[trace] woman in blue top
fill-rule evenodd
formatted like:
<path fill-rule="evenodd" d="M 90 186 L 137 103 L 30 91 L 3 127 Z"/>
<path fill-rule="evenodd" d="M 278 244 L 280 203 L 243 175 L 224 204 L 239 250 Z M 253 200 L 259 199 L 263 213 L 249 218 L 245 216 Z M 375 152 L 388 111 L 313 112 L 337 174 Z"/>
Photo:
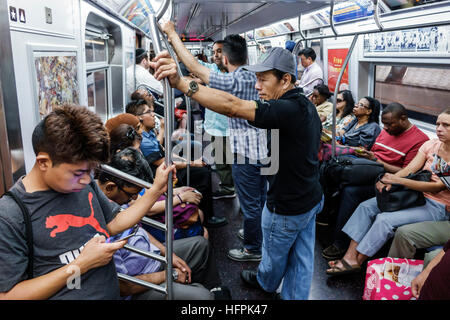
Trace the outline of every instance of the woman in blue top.
<path fill-rule="evenodd" d="M 379 124 L 379 119 L 380 105 L 379 101 L 370 97 L 364 97 L 357 103 L 353 109 L 353 114 L 355 115 L 356 119 L 351 122 L 345 127 L 336 134 L 338 134 L 337 139 L 340 144 L 356 147 L 363 147 L 369 151 L 381 131 Z"/>

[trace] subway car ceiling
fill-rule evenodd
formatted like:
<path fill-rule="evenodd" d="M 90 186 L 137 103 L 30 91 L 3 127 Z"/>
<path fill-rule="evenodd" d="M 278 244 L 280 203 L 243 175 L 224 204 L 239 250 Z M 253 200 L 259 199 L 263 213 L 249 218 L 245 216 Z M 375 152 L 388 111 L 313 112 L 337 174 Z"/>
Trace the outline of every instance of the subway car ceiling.
<path fill-rule="evenodd" d="M 90 106 L 104 119 L 122 112 L 128 98 L 125 87 L 127 68 L 134 63 L 134 51 L 137 46 L 150 46 L 147 16 L 156 12 L 163 1 L 143 0 L 134 1 L 112 0 L 47 0 L 38 1 L 9 0 L 0 2 L 0 11 L 6 19 L 1 19 L 2 55 L 0 62 L 0 90 L 0 169 L 4 175 L 0 179 L 0 195 L 4 189 L 1 185 L 9 187 L 17 178 L 30 170 L 34 161 L 31 137 L 33 129 L 45 112 L 40 114 L 43 104 L 49 96 L 41 95 L 40 86 L 47 81 L 58 80 L 40 76 L 40 67 L 44 68 L 53 57 L 61 57 L 74 75 L 71 82 L 64 83 L 63 89 L 73 86 L 75 91 L 57 89 L 51 98 L 70 98 L 73 103 Z M 349 48 L 352 37 L 336 37 L 330 25 L 330 7 L 333 6 L 335 30 L 339 35 L 360 32 L 373 33 L 379 31 L 375 18 L 375 4 L 370 0 L 337 1 L 333 3 L 329 1 L 220 1 L 216 0 L 186 1 L 174 0 L 163 17 L 174 21 L 178 33 L 188 39 L 220 39 L 225 35 L 234 33 L 245 34 L 252 50 L 256 51 L 252 38 L 262 42 L 270 42 L 276 36 L 298 41 L 304 36 L 318 39 L 307 43 L 317 48 L 324 62 L 328 60 L 327 52 L 328 48 Z M 399 87 L 397 76 L 410 83 L 410 87 L 419 88 L 424 84 L 417 82 L 425 77 L 413 77 L 413 72 L 424 72 L 416 68 L 433 66 L 443 72 L 441 80 L 426 81 L 434 88 L 406 95 L 416 101 L 432 95 L 442 101 L 449 101 L 449 90 L 443 90 L 448 82 L 449 54 L 410 52 L 399 54 L 387 55 L 376 48 L 366 53 L 363 47 L 372 45 L 372 38 L 361 37 L 349 63 L 349 77 L 350 87 L 355 96 L 372 95 L 397 98 L 399 93 L 386 91 Z M 450 1 L 408 0 L 380 0 L 378 4 L 379 21 L 386 30 L 396 27 L 413 28 L 426 22 L 449 29 Z M 436 76 L 437 71 L 429 69 L 426 77 Z M 395 70 L 390 64 L 402 65 Z M 438 111 L 430 108 L 432 117 Z M 429 131 L 434 131 L 431 118 Z M 136 35 L 145 39 L 138 43 Z"/>

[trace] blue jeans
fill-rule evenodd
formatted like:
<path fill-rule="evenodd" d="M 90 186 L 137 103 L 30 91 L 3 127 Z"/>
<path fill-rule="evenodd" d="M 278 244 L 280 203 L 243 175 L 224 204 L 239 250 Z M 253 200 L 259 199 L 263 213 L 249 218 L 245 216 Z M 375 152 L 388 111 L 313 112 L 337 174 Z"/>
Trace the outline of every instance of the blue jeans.
<path fill-rule="evenodd" d="M 422 206 L 414 207 L 392 212 L 381 212 L 377 205 L 376 198 L 372 198 L 361 203 L 347 222 L 342 230 L 352 239 L 358 243 L 356 250 L 360 253 L 370 257 L 376 254 L 386 242 L 389 238 L 393 237 L 396 228 L 408 224 L 426 221 L 438 221 L 447 220 L 449 216 L 445 205 L 433 200 L 426 198 L 426 203 Z"/>
<path fill-rule="evenodd" d="M 249 164 L 246 158 L 246 164 L 232 164 L 232 175 L 242 211 L 244 216 L 244 248 L 253 253 L 257 254 L 261 253 L 262 236 L 261 227 L 261 214 L 266 200 L 267 182 L 266 177 L 261 175 L 262 164 Z"/>
<path fill-rule="evenodd" d="M 259 283 L 266 292 L 274 292 L 278 287 L 284 277 L 281 293 L 282 300 L 307 300 L 309 295 L 312 279 L 314 267 L 315 223 L 316 214 L 320 212 L 323 207 L 324 199 L 322 196 L 322 200 L 312 209 L 308 212 L 293 216 L 280 215 L 269 211 L 266 205 L 263 209 L 262 219 L 263 244 L 262 247 L 262 259 L 259 265 L 257 273 L 257 278 Z"/>

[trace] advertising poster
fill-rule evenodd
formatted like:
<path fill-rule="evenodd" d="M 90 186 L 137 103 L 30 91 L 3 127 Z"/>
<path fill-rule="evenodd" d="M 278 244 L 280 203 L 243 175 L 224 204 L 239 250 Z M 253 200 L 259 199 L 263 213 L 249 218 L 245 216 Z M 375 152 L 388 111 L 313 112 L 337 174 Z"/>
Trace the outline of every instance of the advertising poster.
<path fill-rule="evenodd" d="M 330 91 L 333 92 L 335 89 L 339 74 L 341 70 L 348 52 L 347 48 L 343 49 L 328 49 L 328 86 Z M 348 76 L 348 65 L 347 65 L 340 83 L 340 87 L 348 87 L 349 83 Z"/>
<path fill-rule="evenodd" d="M 74 54 L 69 56 L 35 56 L 34 61 L 36 73 L 37 88 L 39 115 L 41 119 L 50 112 L 55 107 L 65 103 L 79 104 L 79 88 L 77 78 L 77 58 Z"/>
<path fill-rule="evenodd" d="M 365 35 L 364 44 L 364 56 L 370 56 L 381 55 L 385 56 L 384 53 L 389 53 L 390 56 L 400 56 L 404 55 L 415 56 L 418 54 L 421 56 L 431 56 L 435 55 L 444 56 L 449 56 L 450 52 L 450 26 L 434 26 L 407 30 L 378 33 Z"/>

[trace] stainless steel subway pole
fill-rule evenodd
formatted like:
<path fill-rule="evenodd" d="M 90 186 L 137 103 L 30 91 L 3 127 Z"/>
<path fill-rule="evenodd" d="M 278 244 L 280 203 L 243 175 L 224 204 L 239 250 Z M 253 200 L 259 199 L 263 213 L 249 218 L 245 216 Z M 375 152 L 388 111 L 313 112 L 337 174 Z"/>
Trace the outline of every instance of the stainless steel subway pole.
<path fill-rule="evenodd" d="M 173 192 L 172 173 L 170 173 L 168 179 L 168 186 L 167 195 L 165 203 L 165 220 L 167 225 L 166 236 L 166 258 L 167 262 L 166 275 L 167 295 L 167 299 L 172 300 L 173 298 L 173 281 L 172 276 L 173 264 L 173 259 L 172 255 L 173 249 Z M 173 123 L 173 102 L 172 89 L 170 86 L 168 79 L 163 79 L 164 103 L 165 108 L 164 117 L 166 129 L 165 130 L 165 162 L 166 166 L 172 166 L 172 149 L 171 140 L 172 132 L 170 123 Z M 155 15 L 152 14 L 148 17 L 150 33 L 155 51 L 156 55 L 162 52 L 161 40 L 159 35 L 158 24 Z"/>
<path fill-rule="evenodd" d="M 337 97 L 341 80 L 346 67 L 347 66 L 354 48 L 358 38 L 358 35 L 356 34 L 353 39 L 348 52 L 341 70 L 339 74 L 334 92 L 333 99 L 333 107 L 332 128 L 332 157 L 335 157 L 336 151 L 336 115 Z"/>
<path fill-rule="evenodd" d="M 191 103 L 190 98 L 184 94 L 186 102 L 187 118 L 188 118 L 187 125 L 187 178 L 187 186 L 190 186 L 190 178 L 191 146 Z M 183 77 L 179 63 L 177 59 L 176 60 L 176 55 L 173 49 L 164 34 L 158 23 L 158 27 L 160 31 L 166 47 L 169 53 L 173 58 L 176 64 L 178 73 L 180 77 Z"/>

